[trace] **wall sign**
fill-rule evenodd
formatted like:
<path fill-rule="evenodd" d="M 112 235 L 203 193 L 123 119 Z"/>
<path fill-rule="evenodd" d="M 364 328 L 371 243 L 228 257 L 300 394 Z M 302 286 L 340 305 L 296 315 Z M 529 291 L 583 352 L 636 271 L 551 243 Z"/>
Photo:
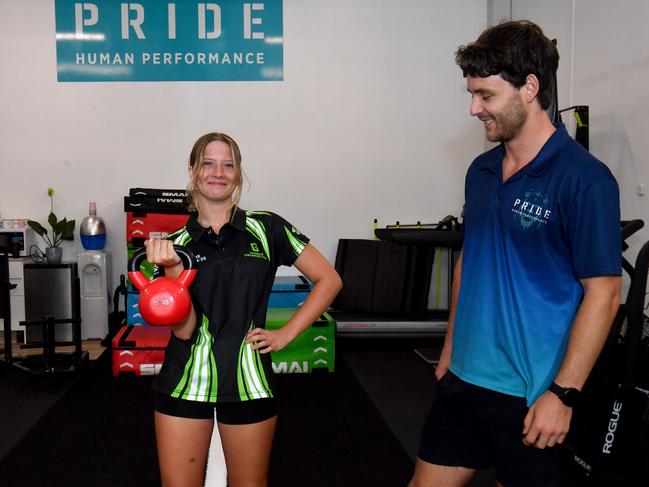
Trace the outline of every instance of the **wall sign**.
<path fill-rule="evenodd" d="M 245 1 L 241 0 L 219 0 L 211 2 L 194 0 L 139 0 L 135 2 L 124 2 L 116 0 L 94 0 L 87 2 L 68 0 L 55 0 L 55 8 L 58 81 L 275 81 L 283 79 L 283 19 L 282 0 Z"/>

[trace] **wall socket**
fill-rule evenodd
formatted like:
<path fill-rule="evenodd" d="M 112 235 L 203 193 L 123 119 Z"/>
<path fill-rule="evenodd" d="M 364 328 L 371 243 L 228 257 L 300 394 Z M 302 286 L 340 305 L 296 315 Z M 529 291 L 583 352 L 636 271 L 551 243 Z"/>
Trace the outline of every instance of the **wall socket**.
<path fill-rule="evenodd" d="M 638 184 L 637 187 L 637 195 L 641 197 L 645 195 L 645 185 L 643 184 Z"/>

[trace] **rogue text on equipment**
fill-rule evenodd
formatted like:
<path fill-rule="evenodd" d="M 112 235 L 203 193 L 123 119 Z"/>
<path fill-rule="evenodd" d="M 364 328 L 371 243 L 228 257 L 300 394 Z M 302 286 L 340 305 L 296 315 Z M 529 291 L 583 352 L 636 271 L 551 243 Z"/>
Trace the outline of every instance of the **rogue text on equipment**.
<path fill-rule="evenodd" d="M 183 64 L 187 65 L 200 64 L 264 64 L 264 52 L 234 52 L 230 53 L 208 52 L 144 52 L 139 54 L 139 58 L 142 64 L 167 65 L 174 65 Z M 136 53 L 87 53 L 76 53 L 76 65 L 82 65 L 87 64 L 92 65 L 99 64 L 103 65 L 108 64 L 120 65 L 135 64 Z"/>

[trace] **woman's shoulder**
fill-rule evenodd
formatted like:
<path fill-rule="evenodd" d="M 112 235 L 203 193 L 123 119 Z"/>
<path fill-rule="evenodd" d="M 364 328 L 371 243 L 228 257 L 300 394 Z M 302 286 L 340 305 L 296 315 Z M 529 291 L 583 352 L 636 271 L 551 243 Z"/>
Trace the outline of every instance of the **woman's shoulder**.
<path fill-rule="evenodd" d="M 284 219 L 281 216 L 274 212 L 267 210 L 242 210 L 245 214 L 247 219 L 252 219 L 271 222 Z"/>

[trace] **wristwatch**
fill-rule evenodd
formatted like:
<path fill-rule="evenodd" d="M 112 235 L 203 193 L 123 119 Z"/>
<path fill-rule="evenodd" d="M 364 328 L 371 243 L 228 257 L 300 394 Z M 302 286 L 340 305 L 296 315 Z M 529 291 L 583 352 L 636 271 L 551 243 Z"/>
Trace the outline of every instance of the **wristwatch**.
<path fill-rule="evenodd" d="M 581 394 L 579 390 L 575 388 L 569 387 L 562 387 L 554 382 L 552 382 L 549 387 L 549 391 L 550 391 L 559 397 L 559 398 L 567 407 L 571 407 L 575 406 L 579 399 Z"/>

